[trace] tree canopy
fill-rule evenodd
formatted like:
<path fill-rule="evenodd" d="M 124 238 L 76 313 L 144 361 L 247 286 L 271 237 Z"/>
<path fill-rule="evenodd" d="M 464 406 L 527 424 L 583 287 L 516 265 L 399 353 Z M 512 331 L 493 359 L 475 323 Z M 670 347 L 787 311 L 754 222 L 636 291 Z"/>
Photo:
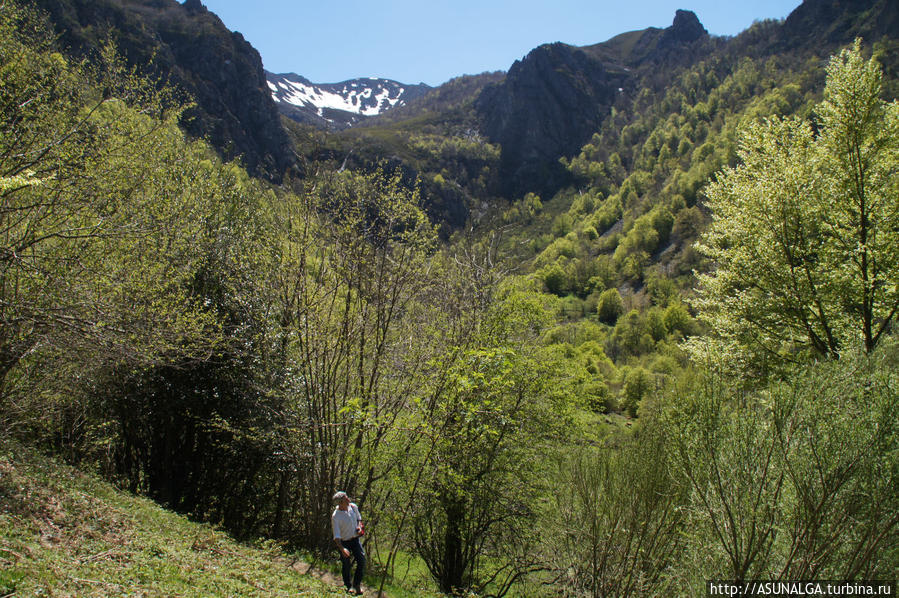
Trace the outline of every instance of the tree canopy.
<path fill-rule="evenodd" d="M 829 63 L 823 101 L 816 106 L 814 123 L 800 118 L 770 118 L 748 125 L 740 135 L 739 166 L 726 169 L 707 191 L 713 219 L 697 248 L 715 263 L 713 272 L 700 276 L 699 298 L 693 304 L 731 353 L 777 360 L 790 359 L 801 353 L 837 357 L 846 346 L 858 342 L 870 353 L 894 321 L 899 304 L 899 152 L 899 104 L 881 100 L 881 71 L 876 58 L 864 59 L 858 40 L 853 48 L 844 50 Z"/>

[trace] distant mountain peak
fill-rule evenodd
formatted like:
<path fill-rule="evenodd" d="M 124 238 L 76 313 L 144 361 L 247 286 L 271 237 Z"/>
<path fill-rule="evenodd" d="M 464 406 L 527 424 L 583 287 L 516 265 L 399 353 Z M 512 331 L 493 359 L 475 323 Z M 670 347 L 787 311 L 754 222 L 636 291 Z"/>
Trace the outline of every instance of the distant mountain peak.
<path fill-rule="evenodd" d="M 677 9 L 672 26 L 666 30 L 666 35 L 679 42 L 691 42 L 703 36 L 708 35 L 707 31 L 701 23 L 694 12 L 687 10 Z"/>
<path fill-rule="evenodd" d="M 294 73 L 276 74 L 266 72 L 269 89 L 281 113 L 297 121 L 331 129 L 340 129 L 349 127 L 368 117 L 375 116 L 419 97 L 431 88 L 425 84 L 407 85 L 393 80 L 373 77 L 358 78 L 336 83 L 316 84 Z"/>

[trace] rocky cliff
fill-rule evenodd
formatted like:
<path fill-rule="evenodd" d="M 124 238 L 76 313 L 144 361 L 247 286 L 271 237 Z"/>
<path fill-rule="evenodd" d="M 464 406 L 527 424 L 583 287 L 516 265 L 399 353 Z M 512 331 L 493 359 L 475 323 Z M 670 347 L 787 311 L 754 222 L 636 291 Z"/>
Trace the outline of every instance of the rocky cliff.
<path fill-rule="evenodd" d="M 635 87 L 642 65 L 673 59 L 678 62 L 682 53 L 691 53 L 709 36 L 694 14 L 688 11 L 677 11 L 673 24 L 665 29 L 653 28 L 616 37 L 608 42 L 587 48 L 579 48 L 559 43 L 540 46 L 512 66 L 503 82 L 485 88 L 476 102 L 483 132 L 491 141 L 502 145 L 501 177 L 505 184 L 505 193 L 514 198 L 530 190 L 550 194 L 568 182 L 568 174 L 558 161 L 559 157 L 572 155 L 597 131 L 620 95 Z"/>
<path fill-rule="evenodd" d="M 522 60 L 513 63 L 503 83 L 485 88 L 475 104 L 483 123 L 483 131 L 490 140 L 502 146 L 501 165 L 502 179 L 508 182 L 506 192 L 513 196 L 527 190 L 544 190 L 561 185 L 567 174 L 557 157 L 575 152 L 598 128 L 613 103 L 626 74 L 606 71 L 602 63 L 591 58 L 579 49 L 559 43 L 537 47 Z"/>
<path fill-rule="evenodd" d="M 183 125 L 191 135 L 208 139 L 227 159 L 240 157 L 251 173 L 278 180 L 287 169 L 293 166 L 293 152 L 268 88 L 259 54 L 239 33 L 229 31 L 217 16 L 207 10 L 199 0 L 189 0 L 183 4 L 170 0 L 33 0 L 46 11 L 60 36 L 62 47 L 75 56 L 91 55 L 109 39 L 116 43 L 120 52 L 130 64 L 137 66 L 160 81 L 165 81 L 184 90 L 197 104 L 185 114 Z"/>

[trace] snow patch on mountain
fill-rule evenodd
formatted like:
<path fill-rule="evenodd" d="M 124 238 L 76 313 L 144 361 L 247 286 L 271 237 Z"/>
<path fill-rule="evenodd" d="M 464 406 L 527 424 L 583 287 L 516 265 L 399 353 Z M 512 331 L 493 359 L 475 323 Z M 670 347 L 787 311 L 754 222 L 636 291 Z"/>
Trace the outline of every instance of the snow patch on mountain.
<path fill-rule="evenodd" d="M 329 126 L 344 127 L 351 126 L 362 118 L 374 116 L 422 95 L 430 88 L 422 84 L 410 86 L 389 79 L 373 78 L 362 78 L 331 84 L 316 84 L 298 75 L 266 73 L 268 85 L 274 99 L 283 113 L 296 120 L 315 123 L 316 116 Z"/>

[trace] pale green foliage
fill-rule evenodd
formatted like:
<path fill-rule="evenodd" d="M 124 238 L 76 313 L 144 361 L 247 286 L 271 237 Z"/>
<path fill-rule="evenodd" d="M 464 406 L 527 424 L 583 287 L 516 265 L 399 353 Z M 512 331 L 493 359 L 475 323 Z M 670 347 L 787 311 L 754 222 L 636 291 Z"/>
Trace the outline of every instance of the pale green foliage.
<path fill-rule="evenodd" d="M 411 316 L 430 279 L 423 276 L 426 255 L 433 250 L 436 233 L 419 206 L 418 194 L 402 185 L 401 174 L 379 170 L 369 175 L 347 171 L 309 181 L 300 196 L 288 195 L 275 207 L 275 237 L 279 244 L 266 289 L 272 315 L 270 363 L 273 389 L 283 407 L 282 453 L 295 472 L 285 483 L 297 489 L 297 518 L 292 524 L 294 541 L 312 547 L 325 548 L 331 541 L 327 528 L 317 525 L 329 515 L 333 491 L 338 487 L 368 499 L 363 503 L 369 522 L 375 523 L 386 496 L 371 492 L 376 479 L 382 478 L 399 462 L 385 459 L 379 454 L 420 381 L 415 374 L 423 365 L 425 336 L 410 328 Z M 396 441 L 405 446 L 407 440 L 401 436 Z"/>
<path fill-rule="evenodd" d="M 681 337 L 687 337 L 696 333 L 698 327 L 695 321 L 690 315 L 683 303 L 673 302 L 665 309 L 663 317 L 664 324 L 669 334 L 675 334 Z"/>
<path fill-rule="evenodd" d="M 655 345 L 650 329 L 645 319 L 638 311 L 634 309 L 618 319 L 607 345 L 607 353 L 615 359 L 630 355 L 639 355 L 651 351 Z"/>
<path fill-rule="evenodd" d="M 636 416 L 641 401 L 645 398 L 650 396 L 653 391 L 657 391 L 657 385 L 651 374 L 641 366 L 628 371 L 625 375 L 622 391 L 621 402 L 622 407 L 626 409 L 631 416 Z"/>
<path fill-rule="evenodd" d="M 897 391 L 895 339 L 889 338 L 872 355 L 847 349 L 842 358 L 790 371 L 786 378 L 754 393 L 743 393 L 729 378 L 712 372 L 700 376 L 697 383 L 679 390 L 667 413 L 675 473 L 692 487 L 684 534 L 687 544 L 676 573 L 680 587 L 708 578 L 711 571 L 731 579 L 843 579 L 888 577 L 899 563 L 895 548 L 899 535 L 897 480 L 899 396 Z"/>
<path fill-rule="evenodd" d="M 543 251 L 535 260 L 535 266 L 539 268 L 557 261 L 561 258 L 573 258 L 577 252 L 577 246 L 573 239 L 566 237 L 557 238 Z"/>
<path fill-rule="evenodd" d="M 534 340 L 549 319 L 546 303 L 526 279 L 510 279 L 498 285 L 488 277 L 479 286 L 490 294 L 482 301 L 470 303 L 465 292 L 441 306 L 453 326 L 436 337 L 442 350 L 428 366 L 411 419 L 426 430 L 407 453 L 399 470 L 402 496 L 408 496 L 413 543 L 441 590 L 448 593 L 471 589 L 500 596 L 533 563 L 537 538 L 531 525 L 542 493 L 543 474 L 538 467 L 540 455 L 556 444 L 568 420 L 572 389 L 581 386 L 587 377 L 571 372 L 561 351 L 541 348 Z M 449 278 L 469 284 L 487 272 L 458 263 L 448 270 Z"/>
<path fill-rule="evenodd" d="M 41 179 L 34 178 L 33 174 L 29 172 L 25 172 L 24 174 L 5 177 L 0 177 L 0 192 L 3 192 L 35 185 L 39 185 L 42 183 Z"/>
<path fill-rule="evenodd" d="M 715 272 L 700 277 L 701 289 L 696 303 L 701 315 L 718 336 L 724 351 L 734 355 L 787 357 L 805 349 L 820 355 L 838 355 L 845 346 L 858 341 L 870 352 L 893 321 L 899 304 L 899 177 L 895 176 L 899 157 L 899 104 L 880 100 L 880 71 L 875 59 L 864 61 L 858 41 L 853 49 L 844 51 L 830 62 L 824 102 L 818 105 L 818 133 L 803 120 L 775 118 L 748 126 L 742 133 L 738 168 L 727 168 L 707 192 L 713 220 L 698 249 L 716 263 Z"/>
<path fill-rule="evenodd" d="M 564 584 L 581 596 L 672 595 L 659 592 L 659 586 L 674 558 L 682 549 L 680 522 L 683 512 L 678 508 L 685 500 L 684 488 L 670 472 L 671 458 L 664 429 L 648 418 L 641 426 L 639 436 L 622 434 L 605 446 L 581 448 L 558 465 L 561 475 L 555 479 L 553 499 L 543 522 L 548 567 L 559 574 L 559 585 Z"/>
<path fill-rule="evenodd" d="M 191 282 L 206 258 L 209 240 L 221 234 L 215 227 L 218 211 L 239 203 L 239 194 L 222 184 L 222 168 L 204 145 L 187 143 L 176 125 L 178 111 L 171 109 L 167 94 L 121 68 L 111 49 L 104 54 L 105 73 L 95 82 L 91 74 L 52 51 L 52 38 L 31 11 L 6 5 L 0 20 L 0 70 L 4 79 L 0 99 L 0 269 L 0 382 L 8 393 L 12 385 L 32 382 L 43 354 L 53 356 L 58 375 L 63 362 L 95 366 L 105 363 L 150 363 L 163 353 L 202 356 L 216 344 L 215 323 L 198 298 L 191 296 Z M 119 97 L 102 99 L 96 89 L 101 85 Z M 26 355 L 30 367 L 9 377 Z"/>

